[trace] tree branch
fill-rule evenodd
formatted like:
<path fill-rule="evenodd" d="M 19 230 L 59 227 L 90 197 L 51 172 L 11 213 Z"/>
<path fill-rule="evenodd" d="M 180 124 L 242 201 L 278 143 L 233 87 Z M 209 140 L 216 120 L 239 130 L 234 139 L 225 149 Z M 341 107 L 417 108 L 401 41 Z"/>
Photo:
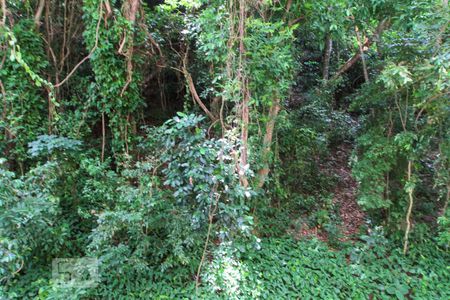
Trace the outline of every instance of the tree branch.
<path fill-rule="evenodd" d="M 390 21 L 389 19 L 384 19 L 384 20 L 380 22 L 375 31 L 374 35 L 368 39 L 367 40 L 362 46 L 362 52 L 358 50 L 359 51 L 352 56 L 343 66 L 341 66 L 331 79 L 334 80 L 336 79 L 344 73 L 354 65 L 361 57 L 361 53 L 368 51 L 370 47 L 374 41 L 378 41 L 381 34 L 389 25 Z"/>
<path fill-rule="evenodd" d="M 84 62 L 91 58 L 92 54 L 94 53 L 98 46 L 99 35 L 99 31 L 101 20 L 101 16 L 103 11 L 102 6 L 102 4 L 100 4 L 100 9 L 99 18 L 97 23 L 96 30 L 95 43 L 89 54 L 80 61 L 72 70 L 62 81 L 55 85 L 53 86 L 56 88 L 62 86 L 75 72 Z"/>
<path fill-rule="evenodd" d="M 183 67 L 183 73 L 187 81 L 188 85 L 188 87 L 193 98 L 201 108 L 207 115 L 212 121 L 216 121 L 217 119 L 209 110 L 201 100 L 196 90 L 192 77 L 185 67 Z"/>

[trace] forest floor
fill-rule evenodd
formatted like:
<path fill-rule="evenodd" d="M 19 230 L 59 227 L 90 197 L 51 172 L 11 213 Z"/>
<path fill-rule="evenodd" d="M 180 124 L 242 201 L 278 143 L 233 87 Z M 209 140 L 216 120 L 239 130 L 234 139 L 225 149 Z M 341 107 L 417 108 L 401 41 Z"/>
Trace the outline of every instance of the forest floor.
<path fill-rule="evenodd" d="M 338 182 L 334 190 L 333 204 L 339 208 L 340 219 L 342 220 L 342 226 L 341 230 L 344 237 L 349 238 L 358 233 L 360 226 L 364 224 L 365 215 L 356 200 L 357 183 L 351 174 L 350 159 L 352 148 L 350 144 L 340 144 L 330 155 L 331 160 L 329 161 L 327 170 L 333 175 L 338 177 Z"/>
<path fill-rule="evenodd" d="M 333 192 L 333 206 L 337 208 L 339 215 L 340 223 L 339 230 L 341 234 L 340 241 L 345 241 L 352 240 L 359 233 L 360 227 L 364 224 L 365 218 L 365 214 L 356 201 L 357 183 L 351 174 L 350 159 L 352 149 L 352 145 L 348 143 L 342 143 L 330 151 L 329 155 L 320 166 L 320 171 L 327 176 L 331 178 L 337 178 L 337 182 Z M 292 234 L 296 238 L 309 237 L 314 236 L 323 241 L 328 241 L 327 232 L 316 227 L 312 228 L 303 223 L 300 230 Z"/>

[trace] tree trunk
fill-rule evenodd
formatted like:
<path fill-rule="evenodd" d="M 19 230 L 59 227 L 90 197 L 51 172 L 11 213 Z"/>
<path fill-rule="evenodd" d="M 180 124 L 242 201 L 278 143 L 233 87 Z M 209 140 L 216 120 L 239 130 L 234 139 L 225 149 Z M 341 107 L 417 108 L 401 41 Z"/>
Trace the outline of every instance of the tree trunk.
<path fill-rule="evenodd" d="M 261 155 L 261 159 L 264 166 L 258 171 L 258 188 L 262 188 L 265 182 L 270 170 L 269 165 L 269 157 L 271 150 L 271 146 L 273 138 L 273 135 L 276 119 L 280 110 L 280 102 L 278 98 L 276 98 L 273 104 L 270 108 L 269 113 L 269 119 L 266 125 L 266 129 L 265 134 L 263 140 L 263 147 Z"/>
<path fill-rule="evenodd" d="M 8 109 L 8 105 L 6 95 L 6 91 L 3 84 L 2 80 L 0 80 L 0 91 L 2 95 L 3 102 L 2 119 L 5 125 L 4 127 L 5 141 L 7 146 L 10 138 L 9 131 L 6 124 L 8 124 L 7 119 Z M 9 156 L 9 147 L 8 145 L 5 150 L 4 156 L 7 157 Z"/>
<path fill-rule="evenodd" d="M 411 228 L 411 219 L 413 204 L 413 191 L 415 191 L 411 188 L 408 192 L 408 208 L 406 218 L 406 222 L 407 226 L 405 231 L 404 240 L 403 254 L 406 254 L 408 249 L 409 235 Z M 410 159 L 408 162 L 407 177 L 408 183 L 410 183 L 412 174 L 412 162 Z"/>
<path fill-rule="evenodd" d="M 130 41 L 127 50 L 125 54 L 127 62 L 127 79 L 125 84 L 121 92 L 120 96 L 122 96 L 128 87 L 132 80 L 133 70 L 133 65 L 132 58 L 133 60 L 134 40 L 134 33 L 133 28 L 135 24 L 136 20 L 136 16 L 140 5 L 140 0 L 128 0 L 124 6 L 123 13 L 126 19 L 130 22 L 132 27 L 131 32 L 125 34 L 123 39 L 123 43 L 119 49 L 119 53 L 122 53 L 121 48 L 125 43 L 127 39 L 127 35 L 131 36 L 130 37 Z"/>
<path fill-rule="evenodd" d="M 358 27 L 355 27 L 356 36 L 361 59 L 363 67 L 363 72 L 366 84 L 368 81 L 369 83 L 369 77 L 365 60 L 363 47 L 361 43 L 361 39 Z"/>
<path fill-rule="evenodd" d="M 245 48 L 244 44 L 245 30 L 245 20 L 246 16 L 245 9 L 245 0 L 239 0 L 239 26 L 238 30 L 239 34 L 239 64 L 238 77 L 241 83 L 241 93 L 242 97 L 241 110 L 241 138 L 240 161 L 239 173 L 240 177 L 241 183 L 244 187 L 248 187 L 248 181 L 245 175 L 245 171 L 247 167 L 248 163 L 248 137 L 249 115 L 249 98 L 248 83 L 244 71 Z"/>
<path fill-rule="evenodd" d="M 35 14 L 34 20 L 35 26 L 37 29 L 39 28 L 41 24 L 40 21 L 43 11 L 45 4 L 45 0 L 40 0 Z"/>
<path fill-rule="evenodd" d="M 105 153 L 106 137 L 105 120 L 105 115 L 104 110 L 101 114 L 102 128 L 102 139 L 101 156 L 101 161 L 103 164 L 104 160 Z"/>
<path fill-rule="evenodd" d="M 324 80 L 328 80 L 329 78 L 329 69 L 330 61 L 332 50 L 332 41 L 331 37 L 329 33 L 328 32 L 325 38 L 325 49 L 323 59 L 323 71 L 322 69 L 323 76 L 322 76 Z"/>
<path fill-rule="evenodd" d="M 6 16 L 7 12 L 6 5 L 6 0 L 1 0 L 2 17 L 0 25 L 3 26 L 7 25 L 6 24 Z"/>

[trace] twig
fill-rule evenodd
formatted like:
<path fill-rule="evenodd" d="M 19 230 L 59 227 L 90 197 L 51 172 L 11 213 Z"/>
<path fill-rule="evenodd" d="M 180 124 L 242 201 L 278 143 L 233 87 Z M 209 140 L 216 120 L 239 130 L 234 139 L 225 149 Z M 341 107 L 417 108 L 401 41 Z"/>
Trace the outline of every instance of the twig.
<path fill-rule="evenodd" d="M 399 112 L 400 119 L 402 124 L 403 130 L 406 131 L 406 120 L 403 119 L 403 116 L 402 111 L 400 105 L 398 101 L 397 93 L 395 93 L 395 103 Z M 407 116 L 404 117 L 407 118 Z"/>
<path fill-rule="evenodd" d="M 24 261 L 22 258 L 21 262 L 21 266 L 15 271 L 10 275 L 12 277 L 17 274 L 21 271 L 24 265 Z M 10 276 L 4 276 L 4 277 L 0 279 L 0 283 L 1 282 Z"/>
<path fill-rule="evenodd" d="M 97 23 L 95 41 L 94 47 L 91 50 L 89 54 L 80 61 L 64 79 L 59 83 L 53 86 L 56 88 L 59 87 L 69 80 L 69 79 L 75 72 L 86 60 L 90 59 L 93 54 L 98 47 L 99 34 L 99 30 L 101 21 L 101 17 L 103 10 L 102 5 L 102 1 L 99 6 L 100 6 L 99 18 Z"/>
<path fill-rule="evenodd" d="M 196 294 L 198 294 L 198 289 L 200 282 L 200 274 L 201 270 L 206 254 L 211 232 L 213 220 L 215 213 L 218 207 L 218 203 L 220 195 L 217 192 L 214 207 L 213 209 L 213 204 L 211 203 L 209 212 L 208 216 L 209 220 L 207 235 L 204 246 L 202 255 L 201 260 L 198 267 L 196 278 Z M 217 188 L 217 183 L 213 186 L 212 194 L 216 192 Z"/>

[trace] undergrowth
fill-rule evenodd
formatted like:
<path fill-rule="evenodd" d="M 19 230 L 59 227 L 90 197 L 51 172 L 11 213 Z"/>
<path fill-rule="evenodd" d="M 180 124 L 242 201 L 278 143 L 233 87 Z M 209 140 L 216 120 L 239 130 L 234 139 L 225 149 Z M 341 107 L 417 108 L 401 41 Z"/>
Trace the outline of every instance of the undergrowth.
<path fill-rule="evenodd" d="M 189 273 L 189 268 L 180 268 L 164 273 L 154 268 L 149 268 L 135 274 L 116 274 L 113 279 L 105 276 L 112 276 L 105 269 L 100 285 L 94 289 L 86 290 L 59 289 L 50 285 L 41 287 L 38 298 L 53 299 L 112 299 L 179 299 L 336 299 L 448 299 L 450 292 L 446 287 L 450 279 L 447 265 L 450 258 L 449 254 L 432 245 L 411 248 L 407 257 L 403 256 L 400 249 L 389 247 L 384 238 L 375 234 L 365 237 L 365 241 L 352 245 L 348 244 L 341 252 L 331 249 L 324 243 L 315 239 L 297 241 L 288 236 L 273 238 L 264 238 L 258 243 L 247 249 L 225 245 L 214 248 L 210 258 L 211 262 L 202 279 L 202 283 L 196 294 L 195 283 Z M 19 282 L 8 294 L 11 299 L 32 299 L 25 293 L 28 289 Z"/>

